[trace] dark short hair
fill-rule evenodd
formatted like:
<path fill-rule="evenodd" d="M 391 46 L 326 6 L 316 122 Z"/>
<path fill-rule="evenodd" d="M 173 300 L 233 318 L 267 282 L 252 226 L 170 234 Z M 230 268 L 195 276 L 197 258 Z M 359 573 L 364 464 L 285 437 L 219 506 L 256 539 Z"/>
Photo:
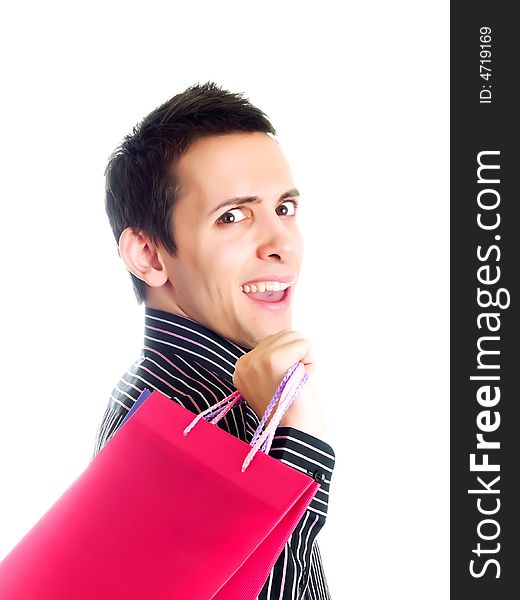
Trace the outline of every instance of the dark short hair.
<path fill-rule="evenodd" d="M 172 233 L 172 215 L 178 190 L 175 174 L 175 164 L 195 140 L 209 136 L 235 133 L 256 132 L 276 134 L 275 130 L 264 113 L 250 103 L 243 95 L 227 91 L 211 82 L 193 85 L 164 103 L 138 123 L 111 155 L 105 172 L 106 180 L 105 208 L 117 243 L 123 230 L 129 227 L 146 233 L 154 243 L 161 243 L 170 253 L 175 254 L 176 248 Z M 146 283 L 131 274 L 135 293 L 140 304 L 146 299 Z"/>

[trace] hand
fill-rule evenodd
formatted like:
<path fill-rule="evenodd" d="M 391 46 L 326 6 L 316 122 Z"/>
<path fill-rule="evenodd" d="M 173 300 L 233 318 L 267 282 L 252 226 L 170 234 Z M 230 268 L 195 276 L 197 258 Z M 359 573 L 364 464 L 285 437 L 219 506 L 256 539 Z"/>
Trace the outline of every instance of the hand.
<path fill-rule="evenodd" d="M 309 376 L 314 370 L 314 361 L 310 342 L 302 337 L 298 331 L 283 330 L 275 334 L 268 336 L 263 340 L 252 350 L 238 359 L 233 378 L 233 383 L 245 398 L 258 417 L 262 417 L 277 388 L 285 372 L 296 362 L 301 362 Z M 311 385 L 308 381 L 299 396 L 295 400 L 282 419 L 280 425 L 294 427 L 316 436 L 320 436 L 323 425 L 323 419 L 317 396 Z"/>

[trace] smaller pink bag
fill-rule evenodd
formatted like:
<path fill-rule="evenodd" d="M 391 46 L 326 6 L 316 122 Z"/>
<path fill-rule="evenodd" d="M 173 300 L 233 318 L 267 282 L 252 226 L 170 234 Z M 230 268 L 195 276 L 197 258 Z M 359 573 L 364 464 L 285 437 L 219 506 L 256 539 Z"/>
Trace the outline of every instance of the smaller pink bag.
<path fill-rule="evenodd" d="M 139 407 L 93 460 L 84 472 L 0 564 L 0 599 L 5 600 L 176 600 L 252 600 L 256 599 L 285 544 L 310 503 L 318 487 L 313 479 L 267 455 L 277 425 L 307 379 L 303 365 L 297 362 L 285 375 L 249 446 L 213 424 L 244 399 L 236 392 L 198 417 L 155 390 Z M 277 403 L 277 407 L 268 427 L 263 427 Z"/>

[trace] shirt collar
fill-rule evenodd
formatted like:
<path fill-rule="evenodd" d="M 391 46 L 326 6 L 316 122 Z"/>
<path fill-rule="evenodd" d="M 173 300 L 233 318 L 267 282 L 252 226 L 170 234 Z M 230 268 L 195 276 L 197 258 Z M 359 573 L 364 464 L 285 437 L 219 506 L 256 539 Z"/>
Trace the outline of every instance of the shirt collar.
<path fill-rule="evenodd" d="M 188 362 L 192 363 L 195 361 L 231 385 L 236 363 L 239 357 L 248 352 L 249 349 L 235 344 L 197 322 L 188 318 L 159 310 L 145 307 L 145 316 L 144 347 L 152 348 L 162 353 L 170 359 L 175 355 L 180 356 Z"/>

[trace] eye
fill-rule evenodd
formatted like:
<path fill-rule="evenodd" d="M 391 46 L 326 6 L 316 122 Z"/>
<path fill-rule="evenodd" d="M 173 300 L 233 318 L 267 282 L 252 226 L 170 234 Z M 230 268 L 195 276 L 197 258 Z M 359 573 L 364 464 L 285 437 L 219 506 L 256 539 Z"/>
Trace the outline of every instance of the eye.
<path fill-rule="evenodd" d="M 281 204 L 277 207 L 277 211 L 280 215 L 285 216 L 293 216 L 296 214 L 296 210 L 298 205 L 298 200 L 288 200 Z M 279 213 L 280 209 L 284 209 Z"/>
<path fill-rule="evenodd" d="M 241 221 L 247 218 L 244 214 L 241 208 L 235 208 L 228 211 L 221 216 L 216 222 L 220 224 L 225 224 L 236 223 Z M 236 218 L 235 215 L 236 213 L 244 218 Z"/>

